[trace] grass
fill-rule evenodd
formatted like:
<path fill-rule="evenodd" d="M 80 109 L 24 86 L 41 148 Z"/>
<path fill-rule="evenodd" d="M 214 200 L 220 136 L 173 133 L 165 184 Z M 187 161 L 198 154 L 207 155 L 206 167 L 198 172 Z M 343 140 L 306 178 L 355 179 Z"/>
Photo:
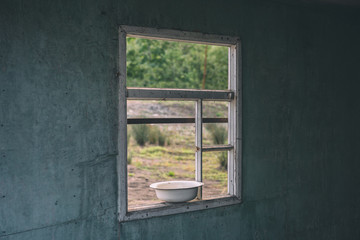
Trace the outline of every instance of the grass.
<path fill-rule="evenodd" d="M 226 127 L 221 125 L 215 124 L 208 124 L 206 127 L 206 128 L 210 133 L 211 139 L 213 144 L 218 145 L 225 144 L 227 141 L 227 131 Z M 227 170 L 227 164 L 228 160 L 227 156 L 227 152 L 222 152 L 216 156 L 221 169 Z"/>
<path fill-rule="evenodd" d="M 131 135 L 128 139 L 129 150 L 132 154 L 131 159 L 131 167 L 135 169 L 129 173 L 129 176 L 143 179 L 148 178 L 149 182 L 175 180 L 192 180 L 195 176 L 195 149 L 194 145 L 195 135 L 194 125 L 160 125 L 160 127 L 152 125 L 147 128 L 148 133 L 147 138 L 142 145 L 137 142 L 133 124 L 132 128 Z M 227 186 L 227 172 L 225 167 L 221 163 L 219 159 L 223 157 L 220 152 L 204 153 L 203 160 L 203 175 L 204 181 L 210 181 L 211 187 L 219 189 L 219 192 L 226 192 Z M 222 144 L 226 141 L 227 135 L 223 136 L 224 129 L 218 130 L 221 140 L 214 140 L 212 130 L 205 128 L 203 138 L 203 145 L 210 145 L 215 143 Z M 220 111 L 220 105 L 215 109 L 207 109 L 219 118 L 227 115 Z M 166 136 L 163 142 L 160 139 L 159 132 Z M 173 105 L 166 102 L 163 103 L 170 107 L 174 107 L 174 102 Z M 189 105 L 183 105 L 187 108 Z M 175 103 L 180 105 L 183 103 Z M 155 137 L 151 137 L 152 133 Z"/>
<path fill-rule="evenodd" d="M 193 145 L 189 146 L 183 145 L 175 145 L 157 146 L 151 145 L 139 146 L 133 143 L 129 146 L 134 154 L 132 164 L 138 169 L 148 171 L 151 176 L 159 181 L 165 181 L 173 179 L 194 179 L 195 173 L 195 159 L 194 161 L 195 151 Z M 226 189 L 227 187 L 227 170 L 219 165 L 219 159 L 221 156 L 221 152 L 212 152 L 210 153 L 204 153 L 203 162 L 203 176 L 205 180 L 216 181 L 217 183 L 217 188 Z M 183 140 L 182 137 L 177 134 L 173 134 L 174 141 L 178 143 Z M 211 139 L 207 141 L 211 141 Z"/>
<path fill-rule="evenodd" d="M 149 143 L 152 144 L 157 144 L 158 141 L 159 129 L 157 126 L 151 126 L 149 129 Z"/>
<path fill-rule="evenodd" d="M 134 152 L 129 151 L 128 153 L 127 160 L 127 164 L 131 164 L 132 163 L 133 153 Z"/>
<path fill-rule="evenodd" d="M 221 168 L 222 168 L 226 170 L 227 170 L 228 160 L 227 152 L 221 152 L 219 156 L 218 155 L 218 160 Z"/>
<path fill-rule="evenodd" d="M 225 143 L 227 139 L 227 131 L 226 127 L 218 124 L 208 124 L 204 127 L 209 131 L 211 138 L 211 140 L 213 144 L 225 144 Z"/>
<path fill-rule="evenodd" d="M 160 131 L 158 133 L 158 143 L 160 146 L 164 146 L 166 141 L 166 135 Z"/>
<path fill-rule="evenodd" d="M 149 128 L 147 125 L 143 124 L 137 124 L 132 126 L 132 130 L 136 143 L 141 146 L 144 146 L 149 139 Z"/>
<path fill-rule="evenodd" d="M 168 149 L 164 147 L 160 146 L 147 146 L 142 149 L 141 149 L 139 153 L 139 157 L 150 158 L 160 158 L 164 156 L 168 153 Z"/>

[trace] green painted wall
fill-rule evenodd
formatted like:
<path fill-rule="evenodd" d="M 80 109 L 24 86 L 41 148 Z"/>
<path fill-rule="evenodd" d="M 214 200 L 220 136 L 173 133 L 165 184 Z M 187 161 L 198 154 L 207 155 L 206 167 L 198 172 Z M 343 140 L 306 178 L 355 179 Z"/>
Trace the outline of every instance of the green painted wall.
<path fill-rule="evenodd" d="M 0 228 L 0 240 L 36 239 L 240 239 L 360 239 L 360 174 L 360 129 L 357 125 L 360 121 L 360 70 L 360 11 L 330 7 L 313 7 L 245 0 L 226 3 L 222 1 L 114 1 L 37 1 L 5 0 L 0 3 Z M 243 45 L 243 201 L 241 205 L 119 224 L 116 219 L 116 173 L 115 169 L 117 116 L 117 28 L 119 24 L 167 28 L 239 36 Z"/>

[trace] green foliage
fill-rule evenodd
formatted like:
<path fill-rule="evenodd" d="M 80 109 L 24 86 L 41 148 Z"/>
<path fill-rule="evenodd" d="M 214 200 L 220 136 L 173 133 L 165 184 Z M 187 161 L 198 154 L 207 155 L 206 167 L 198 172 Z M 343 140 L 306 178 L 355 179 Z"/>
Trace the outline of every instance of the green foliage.
<path fill-rule="evenodd" d="M 151 126 L 149 132 L 149 143 L 152 144 L 158 144 L 160 146 L 164 146 L 166 141 L 166 134 L 161 131 L 159 127 L 155 126 Z"/>
<path fill-rule="evenodd" d="M 218 154 L 218 161 L 220 165 L 221 168 L 227 170 L 227 166 L 228 162 L 227 152 L 221 152 L 219 156 Z"/>
<path fill-rule="evenodd" d="M 127 131 L 127 142 L 129 143 L 131 138 L 131 134 L 130 131 Z"/>
<path fill-rule="evenodd" d="M 127 86 L 132 87 L 145 87 L 168 88 L 184 88 L 201 89 L 204 67 L 205 49 L 205 45 L 177 42 L 173 42 L 158 40 L 154 40 L 134 38 L 127 38 Z M 227 89 L 227 74 L 228 68 L 227 61 L 227 56 L 228 52 L 227 47 L 213 46 L 208 46 L 206 82 L 205 89 Z"/>
<path fill-rule="evenodd" d="M 211 136 L 211 137 L 213 144 L 225 144 L 227 136 L 227 131 L 226 127 L 222 126 L 218 126 L 217 124 L 208 124 L 207 126 L 206 124 L 206 129 L 210 132 Z"/>
<path fill-rule="evenodd" d="M 166 148 L 159 146 L 149 146 L 144 148 L 139 152 L 139 156 L 142 157 L 159 158 L 163 156 L 168 153 L 168 150 Z"/>
<path fill-rule="evenodd" d="M 174 177 L 175 175 L 176 174 L 172 171 L 169 171 L 167 175 L 170 177 Z"/>
<path fill-rule="evenodd" d="M 131 164 L 132 163 L 133 153 L 130 151 L 129 150 L 127 157 L 127 164 Z"/>
<path fill-rule="evenodd" d="M 132 130 L 134 137 L 135 140 L 138 145 L 143 146 L 145 145 L 148 140 L 149 136 L 149 126 L 144 124 L 137 124 L 132 126 Z"/>
<path fill-rule="evenodd" d="M 166 141 L 166 135 L 160 131 L 158 133 L 158 143 L 160 146 L 164 146 Z"/>
<path fill-rule="evenodd" d="M 153 145 L 157 144 L 158 140 L 159 133 L 160 131 L 158 127 L 156 126 L 151 126 L 149 130 L 149 143 L 151 144 L 155 144 Z"/>
<path fill-rule="evenodd" d="M 209 124 L 205 126 L 207 127 L 206 128 L 210 133 L 213 144 L 221 145 L 226 143 L 227 133 L 227 129 L 223 126 L 219 126 L 216 124 Z M 227 170 L 227 162 L 228 164 L 227 152 L 221 152 L 217 157 L 218 161 L 220 165 L 220 168 Z"/>

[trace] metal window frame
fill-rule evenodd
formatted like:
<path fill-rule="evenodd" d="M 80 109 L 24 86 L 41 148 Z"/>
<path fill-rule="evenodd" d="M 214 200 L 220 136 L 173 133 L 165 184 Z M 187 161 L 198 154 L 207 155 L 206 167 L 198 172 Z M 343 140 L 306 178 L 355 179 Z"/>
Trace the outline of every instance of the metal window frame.
<path fill-rule="evenodd" d="M 121 25 L 119 28 L 119 67 L 118 78 L 119 82 L 118 97 L 118 147 L 117 164 L 118 186 L 118 220 L 121 222 L 187 212 L 219 207 L 241 203 L 241 141 L 241 57 L 241 43 L 239 38 L 192 32 L 138 27 Z M 192 100 L 196 101 L 196 112 L 195 116 L 196 136 L 195 142 L 197 151 L 195 157 L 196 167 L 196 171 L 195 175 L 196 181 L 202 181 L 202 153 L 206 151 L 228 151 L 228 188 L 229 196 L 205 200 L 202 200 L 202 191 L 200 190 L 198 194 L 199 201 L 188 202 L 184 203 L 162 203 L 128 211 L 127 160 L 127 99 L 161 99 Z M 229 47 L 228 58 L 228 90 L 223 91 L 215 90 L 166 89 L 132 88 L 126 88 L 126 37 L 132 37 L 162 40 L 179 41 L 212 45 L 225 46 Z M 207 100 L 228 101 L 228 145 L 206 146 L 202 146 L 202 126 L 204 118 L 202 116 L 202 103 Z"/>

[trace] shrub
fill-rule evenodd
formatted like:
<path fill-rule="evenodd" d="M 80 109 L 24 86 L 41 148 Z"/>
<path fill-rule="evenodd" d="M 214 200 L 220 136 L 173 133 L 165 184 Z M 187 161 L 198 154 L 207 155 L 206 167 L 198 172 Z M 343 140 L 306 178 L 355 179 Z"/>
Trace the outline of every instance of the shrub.
<path fill-rule="evenodd" d="M 158 127 L 156 126 L 151 126 L 149 130 L 149 143 L 152 144 L 157 144 L 158 140 L 159 133 L 160 131 Z"/>
<path fill-rule="evenodd" d="M 213 144 L 225 144 L 227 135 L 227 132 L 226 127 L 215 125 L 217 124 L 209 124 L 206 128 L 210 133 Z"/>
<path fill-rule="evenodd" d="M 149 136 L 149 126 L 144 124 L 137 124 L 132 126 L 132 130 L 134 137 L 134 138 L 138 145 L 143 146 L 145 145 L 148 140 Z"/>
<path fill-rule="evenodd" d="M 152 144 L 158 144 L 160 146 L 164 146 L 166 142 L 167 137 L 166 136 L 160 129 L 159 127 L 155 126 L 151 126 L 149 130 L 149 143 Z"/>
<path fill-rule="evenodd" d="M 169 171 L 168 174 L 169 177 L 174 177 L 175 175 L 176 174 L 172 171 Z"/>
<path fill-rule="evenodd" d="M 131 164 L 132 162 L 133 154 L 134 153 L 130 151 L 129 153 L 128 151 L 127 160 L 127 164 Z"/>
<path fill-rule="evenodd" d="M 227 166 L 228 162 L 227 152 L 221 152 L 218 156 L 218 160 L 221 168 L 227 170 Z"/>
<path fill-rule="evenodd" d="M 225 144 L 227 139 L 227 131 L 226 127 L 215 125 L 217 124 L 209 124 L 206 128 L 210 133 L 213 144 Z M 227 152 L 221 152 L 217 157 L 219 164 L 220 164 L 220 168 L 227 170 L 227 162 L 228 164 Z"/>
<path fill-rule="evenodd" d="M 129 145 L 129 143 L 131 138 L 131 134 L 129 130 L 127 132 L 127 141 Z"/>
<path fill-rule="evenodd" d="M 160 131 L 158 133 L 158 142 L 159 146 L 164 146 L 166 141 L 166 135 Z"/>

